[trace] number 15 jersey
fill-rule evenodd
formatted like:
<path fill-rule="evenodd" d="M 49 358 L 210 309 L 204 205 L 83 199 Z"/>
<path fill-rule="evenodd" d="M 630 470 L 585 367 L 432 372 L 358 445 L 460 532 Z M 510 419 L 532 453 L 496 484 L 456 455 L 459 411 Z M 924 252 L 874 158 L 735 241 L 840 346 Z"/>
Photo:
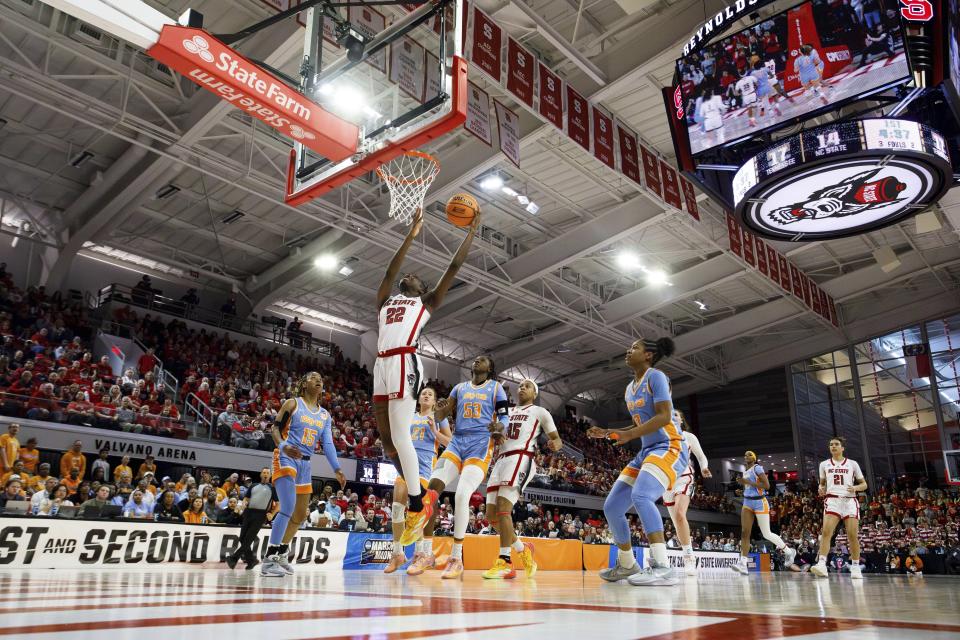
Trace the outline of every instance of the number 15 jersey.
<path fill-rule="evenodd" d="M 540 406 L 532 405 L 510 408 L 508 428 L 504 432 L 506 439 L 500 446 L 500 457 L 515 451 L 533 452 L 537 443 L 537 438 L 541 431 L 549 435 L 557 430 L 551 415 L 547 410 Z"/>

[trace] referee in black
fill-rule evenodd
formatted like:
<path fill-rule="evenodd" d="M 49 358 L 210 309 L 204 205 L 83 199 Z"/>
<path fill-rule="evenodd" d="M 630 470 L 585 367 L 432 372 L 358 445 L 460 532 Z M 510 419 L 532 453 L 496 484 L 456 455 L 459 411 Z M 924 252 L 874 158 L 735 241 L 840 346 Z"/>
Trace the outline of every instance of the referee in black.
<path fill-rule="evenodd" d="M 246 570 L 251 570 L 259 563 L 258 554 L 254 550 L 258 535 L 274 505 L 278 504 L 275 490 L 271 483 L 271 470 L 265 467 L 260 472 L 260 482 L 252 486 L 248 491 L 249 502 L 242 515 L 242 519 L 239 538 L 239 545 L 234 554 L 226 556 L 226 562 L 230 569 L 234 569 L 241 558 L 246 564 Z"/>

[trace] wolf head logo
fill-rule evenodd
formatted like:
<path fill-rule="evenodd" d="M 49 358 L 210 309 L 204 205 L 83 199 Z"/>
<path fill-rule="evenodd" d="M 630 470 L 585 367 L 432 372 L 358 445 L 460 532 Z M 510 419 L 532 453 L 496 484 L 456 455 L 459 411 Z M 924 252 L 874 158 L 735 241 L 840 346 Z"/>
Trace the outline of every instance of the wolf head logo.
<path fill-rule="evenodd" d="M 787 225 L 801 220 L 843 217 L 860 213 L 866 210 L 888 206 L 900 200 L 899 196 L 908 186 L 893 177 L 874 178 L 883 168 L 877 168 L 854 175 L 833 186 L 823 188 L 813 192 L 807 200 L 788 206 L 775 209 L 768 214 L 771 220 L 781 225 Z"/>

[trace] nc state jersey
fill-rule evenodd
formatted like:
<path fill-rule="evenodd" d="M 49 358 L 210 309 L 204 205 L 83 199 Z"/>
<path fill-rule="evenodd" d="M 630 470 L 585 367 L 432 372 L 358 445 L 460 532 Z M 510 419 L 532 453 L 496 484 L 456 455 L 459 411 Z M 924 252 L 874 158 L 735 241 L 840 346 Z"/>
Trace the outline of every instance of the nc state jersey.
<path fill-rule="evenodd" d="M 827 496 L 840 497 L 849 497 L 853 495 L 849 488 L 862 481 L 863 477 L 861 470 L 857 462 L 845 457 L 841 462 L 836 462 L 831 458 L 820 463 L 819 474 L 820 479 L 825 482 Z"/>
<path fill-rule="evenodd" d="M 509 410 L 509 420 L 508 427 L 505 431 L 506 440 L 500 446 L 500 455 L 515 451 L 522 451 L 533 452 L 536 446 L 537 438 L 541 431 L 548 434 L 553 433 L 557 430 L 550 413 L 542 407 L 534 405 L 527 405 L 522 407 L 514 407 Z"/>
<path fill-rule="evenodd" d="M 382 353 L 399 348 L 416 346 L 422 329 L 430 317 L 430 313 L 426 308 L 420 297 L 409 297 L 398 294 L 387 299 L 379 313 L 378 352 Z"/>

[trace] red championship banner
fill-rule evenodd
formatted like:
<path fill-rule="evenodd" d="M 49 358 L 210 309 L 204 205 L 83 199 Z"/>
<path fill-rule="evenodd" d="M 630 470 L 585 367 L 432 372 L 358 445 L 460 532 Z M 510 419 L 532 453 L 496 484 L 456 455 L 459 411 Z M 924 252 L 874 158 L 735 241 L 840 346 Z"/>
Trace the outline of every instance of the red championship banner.
<path fill-rule="evenodd" d="M 660 168 L 663 185 L 663 198 L 666 203 L 680 210 L 682 209 L 678 178 L 677 172 L 669 164 L 660 159 Z"/>
<path fill-rule="evenodd" d="M 593 106 L 592 108 L 594 147 L 594 153 L 595 157 L 612 169 L 615 169 L 614 151 L 613 124 L 612 118 Z"/>
<path fill-rule="evenodd" d="M 518 114 L 511 110 L 497 100 L 494 100 L 498 127 L 499 148 L 518 168 L 520 165 L 520 122 Z"/>
<path fill-rule="evenodd" d="M 834 299 L 828 295 L 827 297 L 828 301 L 828 305 L 830 313 L 830 319 L 833 325 L 839 327 L 839 319 Z"/>
<path fill-rule="evenodd" d="M 639 162 L 637 142 L 636 136 L 629 130 L 618 123 L 617 126 L 621 172 L 628 178 L 637 183 L 642 184 Z"/>
<path fill-rule="evenodd" d="M 803 297 L 805 304 L 809 307 L 811 306 L 811 302 L 810 285 L 809 278 L 805 274 L 801 274 L 801 281 Z"/>
<path fill-rule="evenodd" d="M 641 144 L 640 146 L 645 180 L 647 188 L 657 195 L 658 197 L 663 198 L 659 170 L 660 172 L 660 168 L 657 156 Z"/>
<path fill-rule="evenodd" d="M 355 154 L 359 134 L 358 127 L 329 113 L 303 95 L 204 31 L 194 28 L 175 25 L 164 25 L 158 41 L 146 53 L 215 95 L 263 122 L 287 137 L 300 142 L 328 159 L 338 162 Z"/>
<path fill-rule="evenodd" d="M 769 267 L 769 277 L 775 284 L 780 285 L 780 274 L 779 269 L 778 254 L 774 248 L 768 245 L 766 247 L 768 267 Z"/>
<path fill-rule="evenodd" d="M 409 37 L 404 37 L 390 45 L 390 80 L 399 86 L 401 90 L 421 103 L 424 103 L 424 96 L 426 75 L 425 70 L 425 48 Z"/>
<path fill-rule="evenodd" d="M 747 230 L 745 227 L 741 227 L 743 250 L 743 257 L 746 263 L 752 267 L 756 267 L 757 265 L 755 253 L 755 247 L 753 237 Z"/>
<path fill-rule="evenodd" d="M 349 22 L 365 35 L 371 39 L 386 28 L 386 19 L 384 15 L 367 6 L 348 7 Z M 364 61 L 383 73 L 387 73 L 387 50 L 379 50 Z"/>
<path fill-rule="evenodd" d="M 680 185 L 687 211 L 692 217 L 698 221 L 700 221 L 699 210 L 695 191 L 693 185 L 689 180 L 682 176 L 680 176 Z"/>
<path fill-rule="evenodd" d="M 795 296 L 801 300 L 803 300 L 803 292 L 801 280 L 802 275 L 797 267 L 790 262 L 789 268 L 792 284 L 792 290 Z"/>
<path fill-rule="evenodd" d="M 468 80 L 467 116 L 463 127 L 488 145 L 492 145 L 492 137 L 490 117 L 490 99 L 488 94 Z"/>
<path fill-rule="evenodd" d="M 742 235 L 740 226 L 734 218 L 729 213 L 726 216 L 730 248 L 736 255 L 743 257 L 742 239 Z"/>
<path fill-rule="evenodd" d="M 754 244 L 756 259 L 758 268 L 763 275 L 768 276 L 769 272 L 766 245 L 759 237 L 754 237 Z"/>
<path fill-rule="evenodd" d="M 826 293 L 823 289 L 820 289 L 820 298 L 821 314 L 825 319 L 830 320 L 830 311 L 828 295 Z"/>
<path fill-rule="evenodd" d="M 539 113 L 559 130 L 563 130 L 563 81 L 549 70 L 543 63 L 538 62 L 539 90 Z"/>
<path fill-rule="evenodd" d="M 523 103 L 532 109 L 534 96 L 534 78 L 536 58 L 533 54 L 524 48 L 512 38 L 508 37 L 507 58 L 507 90 Z"/>
<path fill-rule="evenodd" d="M 484 72 L 499 83 L 501 78 L 502 30 L 490 17 L 478 8 L 474 8 L 474 18 L 472 34 L 471 60 Z"/>
<path fill-rule="evenodd" d="M 781 254 L 777 253 L 777 258 L 779 267 L 780 279 L 780 286 L 789 293 L 791 290 L 791 279 L 789 265 L 785 257 Z"/>
<path fill-rule="evenodd" d="M 813 310 L 813 311 L 819 315 L 822 315 L 821 307 L 820 302 L 820 291 L 818 287 L 810 280 L 809 285 L 811 293 L 811 302 L 810 306 Z"/>
<path fill-rule="evenodd" d="M 589 102 L 568 84 L 566 88 L 567 106 L 567 133 L 570 138 L 586 150 L 590 151 Z"/>

